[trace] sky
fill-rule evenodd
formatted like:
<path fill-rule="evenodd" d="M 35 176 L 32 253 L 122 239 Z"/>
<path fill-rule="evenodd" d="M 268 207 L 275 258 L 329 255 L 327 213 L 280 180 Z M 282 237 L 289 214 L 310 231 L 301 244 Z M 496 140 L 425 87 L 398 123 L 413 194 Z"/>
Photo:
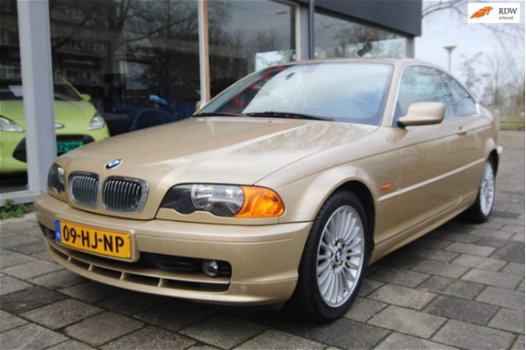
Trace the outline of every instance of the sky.
<path fill-rule="evenodd" d="M 452 11 L 444 11 L 427 16 L 423 19 L 422 28 L 422 35 L 415 40 L 415 57 L 438 65 L 446 69 L 448 65 L 448 56 L 447 51 L 442 47 L 452 45 L 458 46 L 453 50 L 452 57 L 452 74 L 462 80 L 463 74 L 463 67 L 462 63 L 479 52 L 483 52 L 480 58 L 481 64 L 481 70 L 489 69 L 486 65 L 486 61 L 493 51 L 502 51 L 502 47 L 499 44 L 495 32 L 483 25 L 479 24 L 468 24 L 467 14 L 464 16 L 458 15 Z M 518 47 L 509 47 L 509 52 L 505 53 L 515 55 L 524 68 L 524 42 Z M 526 10 L 524 1 L 513 1 L 521 3 L 521 24 L 502 24 L 499 26 L 522 26 L 524 29 L 524 13 Z M 467 13 L 467 2 L 462 9 Z M 423 1 L 425 6 L 430 1 Z M 487 26 L 496 26 L 489 23 Z"/>

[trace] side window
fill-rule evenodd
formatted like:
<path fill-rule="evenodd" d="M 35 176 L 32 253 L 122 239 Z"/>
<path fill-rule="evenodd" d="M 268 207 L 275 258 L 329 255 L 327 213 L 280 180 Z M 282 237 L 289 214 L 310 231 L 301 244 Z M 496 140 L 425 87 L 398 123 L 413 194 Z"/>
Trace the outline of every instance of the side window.
<path fill-rule="evenodd" d="M 449 91 L 454 115 L 457 116 L 465 116 L 472 115 L 476 113 L 476 103 L 464 87 L 458 83 L 455 79 L 444 73 L 443 77 L 445 81 L 447 87 Z"/>
<path fill-rule="evenodd" d="M 444 85 L 441 72 L 433 68 L 424 66 L 409 66 L 404 71 L 401 79 L 395 113 L 395 122 L 402 116 L 406 115 L 410 104 L 417 102 L 442 102 L 445 106 L 445 119 L 453 115 L 449 95 Z"/>

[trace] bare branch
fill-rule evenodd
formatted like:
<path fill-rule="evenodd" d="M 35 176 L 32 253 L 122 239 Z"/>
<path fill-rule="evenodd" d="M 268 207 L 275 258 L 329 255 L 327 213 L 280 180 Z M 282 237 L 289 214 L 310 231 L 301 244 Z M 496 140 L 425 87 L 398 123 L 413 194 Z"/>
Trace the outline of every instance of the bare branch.
<path fill-rule="evenodd" d="M 452 10 L 456 12 L 461 14 L 465 14 L 461 8 L 468 2 L 465 0 L 448 0 L 446 1 L 436 1 L 428 3 L 423 9 L 422 14 L 422 18 L 424 18 L 434 13 L 435 13 L 447 10 Z"/>

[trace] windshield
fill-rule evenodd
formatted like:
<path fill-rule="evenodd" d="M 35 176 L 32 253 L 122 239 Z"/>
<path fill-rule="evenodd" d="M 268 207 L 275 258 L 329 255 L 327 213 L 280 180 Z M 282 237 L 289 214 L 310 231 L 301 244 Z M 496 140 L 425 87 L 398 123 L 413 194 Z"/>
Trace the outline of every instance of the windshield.
<path fill-rule="evenodd" d="M 215 113 L 223 115 L 231 115 L 272 116 L 289 115 L 308 116 L 312 118 L 357 123 L 377 125 L 383 113 L 387 88 L 391 76 L 392 66 L 385 64 L 355 63 L 347 62 L 343 63 L 325 63 L 307 64 L 273 67 L 253 74 L 245 78 L 223 92 L 195 115 L 211 115 Z"/>
<path fill-rule="evenodd" d="M 22 100 L 23 96 L 23 89 L 22 85 L 20 81 L 15 81 L 11 82 L 2 82 L 0 85 L 0 101 L 5 100 Z M 54 84 L 54 100 L 71 101 L 77 101 L 81 100 L 80 96 L 77 93 L 70 85 L 64 82 Z"/>

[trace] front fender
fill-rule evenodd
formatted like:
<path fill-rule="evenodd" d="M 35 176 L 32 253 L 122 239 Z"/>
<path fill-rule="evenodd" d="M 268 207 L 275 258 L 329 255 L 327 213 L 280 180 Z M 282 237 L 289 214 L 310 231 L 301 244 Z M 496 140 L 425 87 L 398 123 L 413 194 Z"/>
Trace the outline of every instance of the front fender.
<path fill-rule="evenodd" d="M 378 198 L 378 193 L 372 190 L 373 187 L 379 188 L 379 186 L 375 186 L 376 181 L 362 169 L 356 166 L 346 164 L 329 169 L 325 171 L 310 175 L 294 181 L 274 188 L 281 195 L 286 210 L 284 215 L 279 218 L 280 223 L 293 222 L 313 221 L 324 203 L 337 189 L 352 181 L 359 182 L 367 187 L 373 198 Z M 272 184 L 264 182 L 260 184 L 272 188 Z"/>

